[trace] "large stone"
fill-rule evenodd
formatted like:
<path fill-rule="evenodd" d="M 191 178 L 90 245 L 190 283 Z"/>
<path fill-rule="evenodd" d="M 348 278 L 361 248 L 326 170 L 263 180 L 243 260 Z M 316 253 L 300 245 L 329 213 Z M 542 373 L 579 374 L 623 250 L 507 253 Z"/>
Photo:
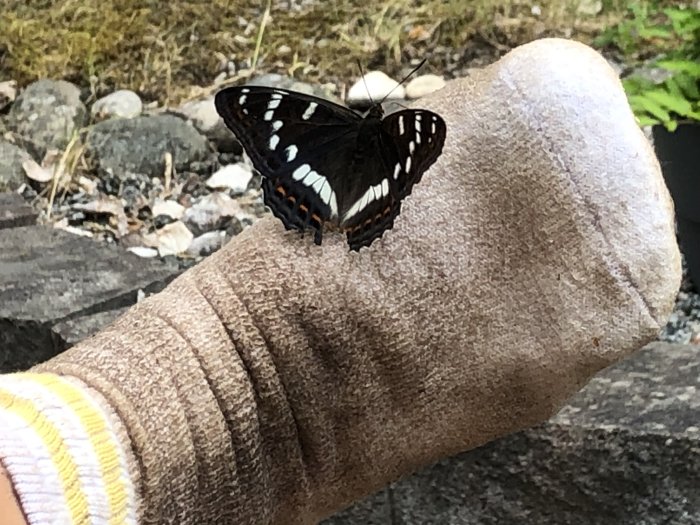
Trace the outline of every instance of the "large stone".
<path fill-rule="evenodd" d="M 503 438 L 480 448 L 437 463 L 325 521 L 326 525 L 344 525 L 372 523 L 479 525 L 614 525 L 698 524 L 700 518 L 700 346 L 654 343 L 622 362 L 599 374 L 554 417 L 541 426 Z"/>
<path fill-rule="evenodd" d="M 240 155 L 243 151 L 242 147 L 231 130 L 226 126 L 221 117 L 216 110 L 213 96 L 202 100 L 191 101 L 184 104 L 177 110 L 178 114 L 182 115 L 186 118 L 194 125 L 197 130 L 209 139 L 215 144 L 219 152 L 230 153 Z"/>
<path fill-rule="evenodd" d="M 0 191 L 12 191 L 18 188 L 25 180 L 25 173 L 22 164 L 25 160 L 31 159 L 30 154 L 21 148 L 9 142 L 0 139 Z"/>
<path fill-rule="evenodd" d="M 431 74 L 425 74 L 411 79 L 407 84 L 405 88 L 406 97 L 410 99 L 417 99 L 443 88 L 446 84 L 444 79 L 440 76 Z"/>
<path fill-rule="evenodd" d="M 134 118 L 140 115 L 143 108 L 143 104 L 140 97 L 134 92 L 130 90 L 118 90 L 107 95 L 95 101 L 90 110 L 94 119 L 99 120 L 104 120 L 110 118 Z"/>
<path fill-rule="evenodd" d="M 26 368 L 51 357 L 79 338 L 64 335 L 77 328 L 65 327 L 67 321 L 75 321 L 79 318 L 120 309 L 135 304 L 139 290 L 150 293 L 161 289 L 180 272 L 176 267 L 154 259 L 142 259 L 115 246 L 95 241 L 44 226 L 30 226 L 0 230 L 0 373 Z M 84 335 L 101 327 L 101 323 L 93 324 L 91 328 L 79 333 Z M 62 323 L 63 327 L 58 330 L 53 327 Z M 111 320 L 111 316 L 104 316 L 103 321 Z"/>
<path fill-rule="evenodd" d="M 92 335 L 108 325 L 128 309 L 124 307 L 74 318 L 58 322 L 52 327 L 52 331 L 62 338 L 67 347 L 71 346 Z"/>
<path fill-rule="evenodd" d="M 38 217 L 38 212 L 26 203 L 20 194 L 8 192 L 9 193 L 0 193 L 0 229 L 11 228 L 35 224 Z"/>
<path fill-rule="evenodd" d="M 370 496 L 359 502 L 347 509 L 338 513 L 331 518 L 321 523 L 327 525 L 393 525 L 397 523 L 392 517 L 393 508 L 392 501 L 393 494 L 390 489 L 386 489 Z"/>
<path fill-rule="evenodd" d="M 396 81 L 381 71 L 370 71 L 364 75 L 364 77 L 357 81 L 349 88 L 346 99 L 347 103 L 352 106 L 366 106 L 389 97 L 393 99 L 405 99 L 405 88 Z"/>
<path fill-rule="evenodd" d="M 130 119 L 112 119 L 96 123 L 88 134 L 86 141 L 86 154 L 100 172 L 110 173 L 120 178 L 135 174 L 151 177 L 163 176 L 165 169 L 165 156 L 167 152 L 172 155 L 173 167 L 177 172 L 190 171 L 200 172 L 208 171 L 214 159 L 207 139 L 183 119 L 175 116 L 166 114 L 154 116 L 143 116 Z"/>
<path fill-rule="evenodd" d="M 17 82 L 13 80 L 0 82 L 0 111 L 2 111 L 16 99 L 17 89 Z"/>
<path fill-rule="evenodd" d="M 7 120 L 8 128 L 22 138 L 23 145 L 29 147 L 31 153 L 40 161 L 48 150 L 53 148 L 62 149 L 67 145 L 74 132 L 85 124 L 87 113 L 86 109 L 80 98 L 80 91 L 78 87 L 66 81 L 45 79 L 30 84 L 17 98 L 10 110 Z"/>

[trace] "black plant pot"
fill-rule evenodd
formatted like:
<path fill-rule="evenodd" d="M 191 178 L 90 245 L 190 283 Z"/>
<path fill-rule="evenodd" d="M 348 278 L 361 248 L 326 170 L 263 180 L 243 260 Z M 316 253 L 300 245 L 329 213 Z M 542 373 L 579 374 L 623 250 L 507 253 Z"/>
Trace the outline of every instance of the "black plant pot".
<path fill-rule="evenodd" d="M 653 127 L 654 146 L 661 165 L 664 178 L 674 201 L 681 248 L 686 258 L 689 273 L 696 289 L 700 290 L 700 123 L 680 124 L 674 132 L 669 132 L 662 126 L 658 125 Z"/>

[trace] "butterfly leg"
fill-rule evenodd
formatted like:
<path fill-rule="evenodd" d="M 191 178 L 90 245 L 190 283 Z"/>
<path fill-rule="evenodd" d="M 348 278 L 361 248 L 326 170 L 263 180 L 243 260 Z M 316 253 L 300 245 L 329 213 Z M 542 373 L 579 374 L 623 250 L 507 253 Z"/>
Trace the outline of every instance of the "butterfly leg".
<path fill-rule="evenodd" d="M 321 245 L 322 243 L 322 228 L 318 228 L 315 232 L 314 241 L 316 245 Z"/>
<path fill-rule="evenodd" d="M 322 222 L 318 213 L 309 205 L 303 204 L 299 206 L 299 210 L 304 213 L 304 218 L 303 223 L 301 226 L 302 238 L 307 229 L 310 229 L 314 231 L 314 243 L 321 246 L 322 238 Z"/>
<path fill-rule="evenodd" d="M 305 221 L 304 228 L 310 227 L 314 232 L 314 243 L 317 245 L 321 245 L 322 241 L 322 237 L 323 223 L 318 213 L 314 213 L 312 210 L 309 210 L 308 215 Z"/>

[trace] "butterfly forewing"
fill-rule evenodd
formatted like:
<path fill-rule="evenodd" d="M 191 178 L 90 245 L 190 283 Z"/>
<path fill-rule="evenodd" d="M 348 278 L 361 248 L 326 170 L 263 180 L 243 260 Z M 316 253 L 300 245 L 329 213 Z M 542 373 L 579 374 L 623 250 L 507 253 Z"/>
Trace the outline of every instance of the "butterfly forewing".
<path fill-rule="evenodd" d="M 233 130 L 255 167 L 266 179 L 263 187 L 266 203 L 287 228 L 302 229 L 311 227 L 317 230 L 318 243 L 323 222 L 338 215 L 337 196 L 330 179 L 342 168 L 342 161 L 352 154 L 351 148 L 361 117 L 347 108 L 316 97 L 276 88 L 252 86 L 226 88 L 216 95 L 215 103 L 227 126 Z"/>
<path fill-rule="evenodd" d="M 279 169 L 304 163 L 305 158 L 317 153 L 316 149 L 326 147 L 328 143 L 354 130 L 362 117 L 347 108 L 315 97 L 276 88 L 253 86 L 226 88 L 217 94 L 215 100 L 216 108 L 229 128 L 233 130 L 257 169 L 263 174 L 275 172 Z"/>
<path fill-rule="evenodd" d="M 235 134 L 263 179 L 264 202 L 288 229 L 315 230 L 315 242 L 321 244 L 324 223 L 330 222 L 339 225 L 346 234 L 351 249 L 368 246 L 392 226 L 401 208 L 401 202 L 441 153 L 445 137 L 445 123 L 437 114 L 424 110 L 407 110 L 392 114 L 383 119 L 381 106 L 375 106 L 364 118 L 347 108 L 313 96 L 275 88 L 245 86 L 223 89 L 215 98 L 217 110 Z"/>

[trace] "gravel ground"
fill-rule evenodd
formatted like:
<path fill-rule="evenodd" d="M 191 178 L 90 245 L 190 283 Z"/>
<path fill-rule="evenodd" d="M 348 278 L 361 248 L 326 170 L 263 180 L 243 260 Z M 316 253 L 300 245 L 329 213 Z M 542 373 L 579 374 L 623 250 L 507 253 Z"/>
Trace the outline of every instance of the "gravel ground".
<path fill-rule="evenodd" d="M 686 344 L 691 343 L 696 344 L 700 344 L 700 295 L 697 288 L 691 281 L 684 262 L 683 268 L 684 274 L 681 288 L 677 296 L 674 310 L 660 335 L 659 339 L 663 341 Z"/>

